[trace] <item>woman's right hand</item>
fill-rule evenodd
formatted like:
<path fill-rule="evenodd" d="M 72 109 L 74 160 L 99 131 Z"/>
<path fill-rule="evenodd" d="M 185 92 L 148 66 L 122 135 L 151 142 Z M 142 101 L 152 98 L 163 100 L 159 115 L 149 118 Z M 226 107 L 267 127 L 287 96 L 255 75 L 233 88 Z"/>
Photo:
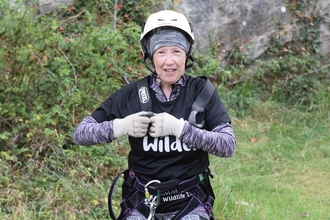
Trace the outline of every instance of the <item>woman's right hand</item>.
<path fill-rule="evenodd" d="M 145 111 L 142 111 L 137 113 L 129 115 L 122 119 L 115 119 L 113 123 L 114 137 L 118 138 L 122 136 L 127 135 L 134 137 L 142 137 L 146 135 L 147 134 L 150 121 L 150 119 L 148 116 L 149 112 Z"/>

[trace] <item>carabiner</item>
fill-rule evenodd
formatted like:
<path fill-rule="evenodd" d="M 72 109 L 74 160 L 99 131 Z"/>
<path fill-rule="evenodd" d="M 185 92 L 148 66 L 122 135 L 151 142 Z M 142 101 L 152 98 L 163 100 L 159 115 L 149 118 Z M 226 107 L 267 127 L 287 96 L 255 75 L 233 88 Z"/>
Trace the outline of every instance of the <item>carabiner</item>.
<path fill-rule="evenodd" d="M 160 197 L 161 193 L 159 192 L 158 191 L 156 196 L 150 195 L 149 191 L 148 190 L 148 186 L 154 183 L 162 183 L 158 180 L 151 180 L 146 184 L 144 188 L 145 188 L 145 204 L 149 207 L 150 211 L 149 215 L 148 220 L 154 220 L 154 217 L 155 211 L 160 202 Z"/>

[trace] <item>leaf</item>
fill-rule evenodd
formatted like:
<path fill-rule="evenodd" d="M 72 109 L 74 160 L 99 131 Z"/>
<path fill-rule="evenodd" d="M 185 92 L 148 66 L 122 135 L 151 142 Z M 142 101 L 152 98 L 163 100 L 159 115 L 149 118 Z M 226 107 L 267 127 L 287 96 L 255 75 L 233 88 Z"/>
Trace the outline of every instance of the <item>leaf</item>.
<path fill-rule="evenodd" d="M 257 142 L 257 138 L 255 137 L 253 137 L 250 139 L 251 143 L 256 143 Z"/>

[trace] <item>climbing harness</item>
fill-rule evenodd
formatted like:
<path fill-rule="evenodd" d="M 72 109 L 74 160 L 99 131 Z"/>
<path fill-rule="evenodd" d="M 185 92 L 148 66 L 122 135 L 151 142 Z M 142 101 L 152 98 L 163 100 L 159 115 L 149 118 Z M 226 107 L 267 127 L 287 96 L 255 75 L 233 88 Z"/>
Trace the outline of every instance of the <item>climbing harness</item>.
<path fill-rule="evenodd" d="M 180 188 L 181 192 L 185 192 L 190 194 L 191 198 L 187 205 L 172 218 L 174 220 L 180 219 L 186 215 L 199 205 L 203 205 L 211 216 L 211 219 L 214 219 L 212 212 L 212 208 L 214 203 L 214 195 L 209 180 L 208 176 L 213 177 L 208 168 L 204 173 L 201 173 L 189 179 L 180 182 L 176 179 L 165 182 L 161 182 L 157 180 L 153 180 L 145 184 L 141 183 L 137 176 L 136 177 L 132 170 L 126 169 L 117 176 L 113 182 L 108 195 L 108 208 L 111 219 L 116 220 L 121 220 L 126 218 L 135 208 L 149 220 L 154 220 L 156 209 L 160 203 L 162 192 L 168 191 L 170 189 Z M 112 206 L 112 198 L 117 181 L 124 173 L 126 186 L 130 191 L 129 195 L 123 196 L 123 199 L 120 205 L 121 207 L 121 212 L 118 218 L 115 215 Z M 153 191 L 153 194 L 149 193 L 149 189 Z M 201 187 L 200 184 L 202 184 L 206 187 Z"/>

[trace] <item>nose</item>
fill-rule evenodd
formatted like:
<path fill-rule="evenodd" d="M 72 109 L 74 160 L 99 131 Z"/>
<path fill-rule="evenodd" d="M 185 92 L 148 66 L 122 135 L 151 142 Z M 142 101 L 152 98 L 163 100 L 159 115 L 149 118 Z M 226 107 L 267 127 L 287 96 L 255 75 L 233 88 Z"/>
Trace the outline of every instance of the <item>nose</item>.
<path fill-rule="evenodd" d="M 165 64 L 168 65 L 172 65 L 174 62 L 172 55 L 172 53 L 171 55 L 170 53 L 166 55 L 166 57 Z"/>

